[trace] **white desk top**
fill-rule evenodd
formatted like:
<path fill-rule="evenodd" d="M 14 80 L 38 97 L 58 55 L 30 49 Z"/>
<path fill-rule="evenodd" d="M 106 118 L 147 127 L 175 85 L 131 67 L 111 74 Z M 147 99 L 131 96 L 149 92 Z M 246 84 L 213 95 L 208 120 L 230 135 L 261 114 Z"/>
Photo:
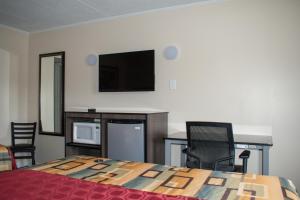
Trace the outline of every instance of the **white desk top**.
<path fill-rule="evenodd" d="M 142 108 L 138 107 L 134 108 L 120 108 L 116 107 L 112 108 L 113 107 L 98 108 L 97 107 L 95 108 L 97 113 L 128 113 L 145 114 L 162 113 L 164 113 L 168 111 L 158 109 L 148 108 Z M 67 112 L 88 112 L 88 109 L 94 107 L 69 107 L 64 110 Z"/>
<path fill-rule="evenodd" d="M 238 134 L 234 134 L 234 140 L 236 144 L 250 144 L 257 145 L 255 144 L 263 145 L 273 146 L 272 136 L 266 135 L 267 136 L 261 135 L 250 135 Z M 167 139 L 174 140 L 187 140 L 187 137 L 186 132 L 176 132 L 178 133 L 171 134 L 166 138 L 164 139 L 169 140 Z"/>

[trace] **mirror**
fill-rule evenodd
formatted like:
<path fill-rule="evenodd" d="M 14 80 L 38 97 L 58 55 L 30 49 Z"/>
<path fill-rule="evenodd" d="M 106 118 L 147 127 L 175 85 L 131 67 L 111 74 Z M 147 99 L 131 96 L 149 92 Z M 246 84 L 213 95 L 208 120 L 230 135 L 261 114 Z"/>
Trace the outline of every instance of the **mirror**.
<path fill-rule="evenodd" d="M 62 136 L 64 135 L 64 87 L 64 68 L 65 52 L 55 52 L 57 53 L 41 54 L 39 57 L 39 113 L 39 134 L 51 135 Z"/>

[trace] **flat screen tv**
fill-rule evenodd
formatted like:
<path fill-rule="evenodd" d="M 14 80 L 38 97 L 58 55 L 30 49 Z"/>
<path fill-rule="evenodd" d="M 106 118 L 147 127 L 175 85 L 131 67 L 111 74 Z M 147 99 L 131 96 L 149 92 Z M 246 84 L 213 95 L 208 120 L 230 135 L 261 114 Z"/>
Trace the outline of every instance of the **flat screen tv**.
<path fill-rule="evenodd" d="M 155 55 L 154 50 L 146 50 L 144 51 L 137 51 L 133 52 L 119 53 L 99 55 L 99 92 L 118 92 L 141 91 L 155 91 Z"/>

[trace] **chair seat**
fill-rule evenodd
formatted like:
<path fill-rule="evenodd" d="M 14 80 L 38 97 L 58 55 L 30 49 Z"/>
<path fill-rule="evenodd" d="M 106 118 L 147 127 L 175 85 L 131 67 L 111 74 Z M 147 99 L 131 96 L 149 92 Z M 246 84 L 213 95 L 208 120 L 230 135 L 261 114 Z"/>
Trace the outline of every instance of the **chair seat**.
<path fill-rule="evenodd" d="M 243 173 L 243 166 L 241 165 L 233 165 L 235 166 L 229 165 L 220 165 L 220 163 L 217 167 L 216 171 L 231 172 L 238 172 Z M 194 161 L 195 162 L 187 161 L 186 163 L 188 168 L 199 168 L 199 163 Z M 213 163 L 202 163 L 201 169 L 213 170 Z"/>
<path fill-rule="evenodd" d="M 33 151 L 35 150 L 35 146 L 34 146 L 30 144 L 17 144 L 15 145 L 10 147 L 13 152 L 20 152 Z"/>
<path fill-rule="evenodd" d="M 230 172 L 236 172 L 243 173 L 243 166 L 241 165 L 233 165 L 235 166 L 229 165 L 219 165 L 217 169 L 217 171 Z"/>
<path fill-rule="evenodd" d="M 188 168 L 199 168 L 203 169 L 212 170 L 214 169 L 214 163 L 203 162 L 202 161 L 201 166 L 199 166 L 199 162 L 195 161 L 197 160 L 191 161 L 189 158 L 186 163 Z M 216 171 L 232 172 L 236 171 L 236 166 L 230 165 L 225 165 L 219 164 L 216 169 Z"/>
<path fill-rule="evenodd" d="M 235 166 L 229 165 L 218 165 L 217 169 L 215 170 L 219 171 L 230 172 L 234 172 L 235 170 Z"/>

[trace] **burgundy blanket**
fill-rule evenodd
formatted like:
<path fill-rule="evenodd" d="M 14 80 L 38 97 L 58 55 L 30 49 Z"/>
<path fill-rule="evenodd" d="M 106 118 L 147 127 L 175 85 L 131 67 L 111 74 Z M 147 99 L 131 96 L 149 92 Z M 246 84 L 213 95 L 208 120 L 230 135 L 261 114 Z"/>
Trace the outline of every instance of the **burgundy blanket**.
<path fill-rule="evenodd" d="M 76 179 L 60 175 L 49 174 L 42 172 L 27 170 L 14 170 L 16 171 L 0 173 L 0 199 L 3 200 L 138 200 L 196 200 L 193 198 L 178 196 L 170 196 L 136 190 L 124 188 L 123 187 L 107 185 Z"/>

